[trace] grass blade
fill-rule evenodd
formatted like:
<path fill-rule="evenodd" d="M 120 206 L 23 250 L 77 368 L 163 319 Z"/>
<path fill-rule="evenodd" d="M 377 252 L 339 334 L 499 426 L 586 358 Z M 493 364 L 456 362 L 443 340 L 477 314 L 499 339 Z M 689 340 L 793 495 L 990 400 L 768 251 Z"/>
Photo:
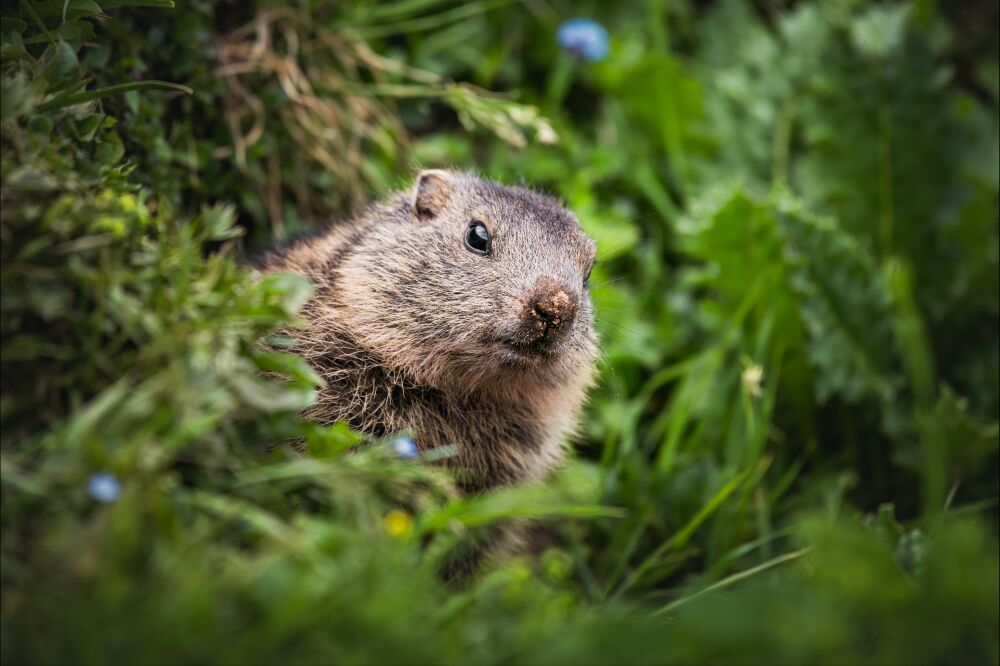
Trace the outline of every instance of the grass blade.
<path fill-rule="evenodd" d="M 636 569 L 632 571 L 616 592 L 616 597 L 632 588 L 656 562 L 671 550 L 682 546 L 687 542 L 702 523 L 710 517 L 747 478 L 752 468 L 742 472 L 725 484 L 708 503 L 703 506 L 696 515 L 689 520 L 687 524 L 648 556 Z"/>
<path fill-rule="evenodd" d="M 136 90 L 169 90 L 182 92 L 186 94 L 193 94 L 193 89 L 187 86 L 169 82 L 154 80 L 147 80 L 120 84 L 94 90 L 59 96 L 39 106 L 37 111 L 49 111 L 58 109 Z"/>
<path fill-rule="evenodd" d="M 708 593 L 724 588 L 753 576 L 757 574 L 785 563 L 799 558 L 809 552 L 812 548 L 805 548 L 778 556 L 759 565 L 724 578 L 694 593 L 676 600 L 654 611 L 653 615 L 658 616 L 666 614 L 682 605 Z"/>

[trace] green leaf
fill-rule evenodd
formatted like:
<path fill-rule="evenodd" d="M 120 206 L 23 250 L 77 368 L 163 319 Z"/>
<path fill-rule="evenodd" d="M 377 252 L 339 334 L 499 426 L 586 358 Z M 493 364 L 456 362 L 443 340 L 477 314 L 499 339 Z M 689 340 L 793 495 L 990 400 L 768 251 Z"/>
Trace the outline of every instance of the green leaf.
<path fill-rule="evenodd" d="M 23 21 L 17 18 L 9 16 L 2 16 L 0 19 L 0 34 L 15 33 L 19 35 L 23 34 L 27 27 L 27 24 Z"/>
<path fill-rule="evenodd" d="M 904 39 L 906 23 L 911 9 L 911 5 L 902 4 L 891 7 L 873 6 L 850 24 L 850 35 L 855 48 L 866 57 L 877 59 L 884 58 L 900 47 Z"/>
<path fill-rule="evenodd" d="M 788 284 L 797 297 L 799 311 L 809 335 L 809 357 L 817 371 L 817 394 L 822 401 L 835 394 L 854 402 L 873 396 L 886 406 L 892 404 L 899 381 L 895 343 L 891 328 L 892 310 L 887 286 L 870 250 L 842 230 L 833 219 L 814 216 L 795 201 L 782 197 L 779 201 L 781 239 L 784 245 L 783 257 L 790 268 Z"/>
<path fill-rule="evenodd" d="M 175 9 L 175 2 L 172 0 L 104 0 L 103 5 L 104 9 L 109 9 L 126 6 L 171 9 Z"/>
<path fill-rule="evenodd" d="M 327 459 L 339 457 L 343 453 L 363 442 L 364 438 L 352 430 L 346 423 L 339 422 L 331 426 L 325 427 L 318 426 L 311 429 L 307 435 L 306 442 L 309 455 L 318 459 Z"/>
<path fill-rule="evenodd" d="M 623 515 L 621 508 L 568 501 L 550 489 L 536 488 L 510 488 L 479 497 L 471 497 L 454 501 L 442 509 L 422 515 L 418 528 L 421 533 L 429 533 L 449 529 L 456 525 L 475 527 L 487 525 L 512 518 L 519 518 L 555 516 L 584 518 L 619 517 Z"/>
<path fill-rule="evenodd" d="M 112 131 L 102 135 L 102 139 L 96 146 L 94 155 L 95 161 L 99 164 L 109 167 L 119 162 L 124 154 L 124 146 L 116 131 Z"/>
<path fill-rule="evenodd" d="M 598 251 L 598 258 L 604 262 L 627 253 L 637 244 L 639 237 L 639 232 L 635 225 L 624 215 L 620 214 L 612 209 L 600 208 L 592 203 L 575 202 L 574 207 L 583 227 L 597 245 Z"/>
<path fill-rule="evenodd" d="M 20 5 L 31 18 L 50 44 L 54 46 L 56 42 L 47 27 L 44 20 L 39 14 L 32 1 L 33 0 L 19 0 Z"/>
<path fill-rule="evenodd" d="M 685 72 L 680 62 L 671 56 L 653 52 L 633 62 L 606 62 L 601 65 L 600 74 L 604 84 L 625 106 L 633 117 L 646 131 L 649 138 L 659 143 L 674 164 L 677 174 L 682 178 L 686 177 L 690 143 L 696 132 L 696 125 L 702 116 L 701 85 Z"/>
<path fill-rule="evenodd" d="M 104 119 L 104 115 L 99 113 L 93 113 L 85 116 L 81 119 L 76 121 L 72 121 L 72 125 L 76 138 L 81 141 L 85 142 L 93 140 Z"/>
<path fill-rule="evenodd" d="M 250 407 L 266 413 L 289 412 L 295 412 L 303 410 L 314 402 L 317 394 L 311 389 L 291 386 L 240 373 L 234 375 L 229 378 L 230 385 L 238 396 Z"/>
<path fill-rule="evenodd" d="M 302 276 L 290 274 L 275 274 L 266 276 L 260 283 L 262 290 L 278 297 L 285 312 L 290 316 L 295 315 L 313 295 L 313 287 L 311 282 Z"/>
<path fill-rule="evenodd" d="M 981 470 L 988 459 L 1000 449 L 1000 425 L 995 421 L 987 422 L 970 412 L 969 401 L 955 393 L 953 389 L 944 384 L 937 402 L 930 409 L 918 412 L 917 419 L 923 437 L 933 437 L 939 440 L 930 444 L 941 447 L 939 464 L 944 463 L 947 483 L 973 478 Z M 928 451 L 916 442 L 909 446 L 895 450 L 895 460 L 901 465 L 918 472 L 929 460 Z"/>
<path fill-rule="evenodd" d="M 50 32 L 50 37 L 65 41 L 76 47 L 81 46 L 95 37 L 94 27 L 90 22 L 83 20 L 78 20 L 61 25 Z M 45 42 L 49 37 L 45 35 L 36 35 L 24 39 L 24 44 L 31 45 Z"/>
<path fill-rule="evenodd" d="M 33 115 L 29 121 L 28 126 L 29 132 L 45 136 L 49 135 L 53 129 L 53 122 L 51 118 L 47 116 Z"/>
<path fill-rule="evenodd" d="M 814 391 L 820 402 L 837 395 L 852 403 L 873 397 L 885 410 L 885 428 L 894 429 L 900 417 L 894 401 L 900 382 L 888 290 L 870 249 L 847 234 L 833 219 L 814 215 L 788 194 L 779 192 L 769 199 L 755 199 L 738 187 L 727 195 L 724 190 L 692 205 L 693 212 L 680 227 L 682 244 L 687 251 L 709 263 L 709 270 L 694 274 L 693 280 L 716 291 L 718 304 L 727 317 L 733 317 L 744 305 L 748 294 L 764 294 L 751 305 L 752 323 L 760 331 L 781 330 L 780 341 L 793 356 L 804 351 L 816 372 Z"/>
<path fill-rule="evenodd" d="M 290 379 L 298 381 L 308 385 L 320 387 L 325 385 L 325 381 L 318 375 L 306 361 L 299 356 L 290 353 L 273 351 L 254 351 L 253 356 L 254 360 L 261 369 L 282 375 Z"/>
<path fill-rule="evenodd" d="M 224 241 L 239 237 L 244 234 L 244 229 L 236 225 L 235 208 L 231 205 L 217 205 L 203 209 L 195 223 L 199 225 L 204 232 L 206 240 L 217 241 Z"/>
<path fill-rule="evenodd" d="M 92 15 L 105 16 L 101 6 L 93 0 L 46 0 L 34 3 L 39 15 L 43 17 L 58 17 L 60 21 L 66 22 L 68 16 L 71 19 L 88 14 Z"/>
<path fill-rule="evenodd" d="M 47 63 L 42 73 L 48 85 L 48 91 L 58 91 L 70 82 L 68 77 L 77 72 L 79 65 L 75 50 L 65 41 L 60 40 L 56 45 L 48 47 L 42 57 L 43 62 Z M 44 104 L 38 110 L 45 110 Z"/>
<path fill-rule="evenodd" d="M 39 111 L 49 111 L 97 100 L 109 96 L 121 94 L 131 91 L 146 90 L 161 90 L 178 91 L 187 94 L 194 93 L 191 88 L 179 84 L 153 80 L 147 80 L 115 85 L 104 88 L 56 97 L 39 106 Z"/>
<path fill-rule="evenodd" d="M 29 112 L 38 96 L 36 86 L 25 77 L 21 75 L 3 76 L 0 80 L 0 119 L 7 120 L 17 118 Z"/>

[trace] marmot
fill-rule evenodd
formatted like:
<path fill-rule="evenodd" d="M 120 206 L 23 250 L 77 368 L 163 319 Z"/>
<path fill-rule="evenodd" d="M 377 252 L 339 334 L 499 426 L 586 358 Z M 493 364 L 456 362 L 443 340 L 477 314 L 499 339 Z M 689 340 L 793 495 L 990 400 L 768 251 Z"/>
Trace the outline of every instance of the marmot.
<path fill-rule="evenodd" d="M 420 173 L 411 189 L 372 207 L 356 219 L 336 225 L 266 257 L 260 266 L 267 273 L 292 272 L 310 279 L 315 293 L 302 312 L 309 326 L 290 331 L 299 352 L 327 382 L 306 416 L 326 424 L 342 420 L 374 438 L 407 430 L 420 450 L 455 444 L 457 452 L 447 463 L 460 470 L 459 483 L 465 491 L 539 480 L 560 463 L 594 375 L 597 346 L 587 282 L 595 256 L 595 246 L 572 213 L 553 198 L 522 187 L 509 187 L 466 173 L 430 169 Z"/>

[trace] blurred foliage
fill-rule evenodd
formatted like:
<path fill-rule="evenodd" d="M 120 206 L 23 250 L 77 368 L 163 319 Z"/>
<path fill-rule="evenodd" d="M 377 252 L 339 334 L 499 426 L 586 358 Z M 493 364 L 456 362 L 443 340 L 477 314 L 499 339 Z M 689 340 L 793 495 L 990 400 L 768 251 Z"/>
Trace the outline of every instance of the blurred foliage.
<path fill-rule="evenodd" d="M 13 663 L 862 663 L 999 663 L 997 518 L 1000 333 L 997 7 L 990 2 L 684 2 L 600 3 L 414 0 L 397 3 L 172 3 L 166 0 L 4 0 L 0 25 L 2 440 L 2 656 Z M 256 280 L 237 257 L 342 215 L 408 181 L 414 165 L 470 168 L 557 192 L 575 210 L 600 249 L 592 287 L 602 341 L 602 382 L 589 407 L 578 458 L 547 486 L 458 498 L 436 451 L 409 461 L 389 443 L 365 443 L 343 426 L 321 427 L 296 417 L 320 381 L 296 356 L 256 342 L 294 319 L 310 288 L 290 276 Z M 548 525 L 556 543 L 536 561 L 491 562 L 463 585 L 443 583 L 438 574 L 497 522 L 512 516 L 532 516 Z M 582 15 L 600 22 L 611 36 L 608 56 L 588 63 L 559 48 L 558 26 Z M 112 487 L 87 491 L 94 474 Z"/>

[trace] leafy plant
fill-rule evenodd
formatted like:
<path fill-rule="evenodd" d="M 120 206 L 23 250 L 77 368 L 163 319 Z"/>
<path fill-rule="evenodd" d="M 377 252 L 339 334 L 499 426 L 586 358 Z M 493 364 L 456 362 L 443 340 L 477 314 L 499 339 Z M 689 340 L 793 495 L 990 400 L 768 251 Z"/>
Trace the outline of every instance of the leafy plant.
<path fill-rule="evenodd" d="M 316 663 L 996 663 L 1000 660 L 997 513 L 1000 303 L 998 171 L 996 8 L 988 3 L 826 1 L 785 6 L 760 2 L 528 3 L 426 0 L 390 4 L 143 2 L 3 2 L 0 25 L 0 241 L 2 637 L 2 658 L 17 663 Z M 274 331 L 293 324 L 310 286 L 289 276 L 260 279 L 239 262 L 247 251 L 345 214 L 408 179 L 411 165 L 471 168 L 562 195 L 599 246 L 592 290 L 602 342 L 601 382 L 588 409 L 577 458 L 546 485 L 460 498 L 443 466 L 447 448 L 415 458 L 396 440 L 367 442 L 342 424 L 324 428 L 298 417 L 322 381 Z M 498 523 L 526 518 L 546 531 L 551 546 L 535 558 L 485 562 L 461 583 L 440 578 Z M 586 16 L 606 28 L 611 48 L 566 50 L 556 37 L 563 21 Z"/>

